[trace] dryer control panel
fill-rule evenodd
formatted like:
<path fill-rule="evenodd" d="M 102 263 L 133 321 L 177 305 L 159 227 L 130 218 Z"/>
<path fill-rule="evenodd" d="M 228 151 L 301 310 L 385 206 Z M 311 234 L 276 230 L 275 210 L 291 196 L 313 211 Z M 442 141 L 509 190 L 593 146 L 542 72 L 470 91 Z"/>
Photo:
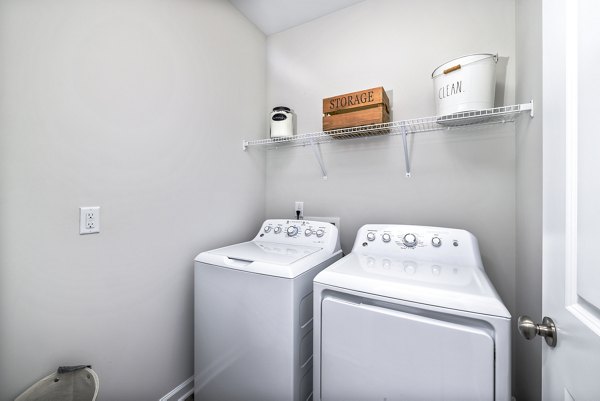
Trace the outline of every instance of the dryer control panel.
<path fill-rule="evenodd" d="M 364 254 L 369 254 L 399 258 L 406 258 L 441 262 L 466 266 L 478 266 L 482 268 L 482 264 L 477 239 L 469 232 L 464 230 L 438 227 L 403 225 L 368 224 L 359 229 L 352 251 Z"/>
<path fill-rule="evenodd" d="M 335 249 L 339 249 L 339 236 L 337 227 L 329 223 L 323 222 L 304 220 L 282 219 L 271 219 L 265 221 L 254 240 L 288 244 L 312 246 L 318 246 L 324 248 L 330 246 Z"/>

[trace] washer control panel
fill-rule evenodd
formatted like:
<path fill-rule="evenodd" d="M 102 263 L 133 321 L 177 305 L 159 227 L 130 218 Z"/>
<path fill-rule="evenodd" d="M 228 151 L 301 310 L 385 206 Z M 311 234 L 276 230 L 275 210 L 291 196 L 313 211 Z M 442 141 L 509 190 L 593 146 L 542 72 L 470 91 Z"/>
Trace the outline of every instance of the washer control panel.
<path fill-rule="evenodd" d="M 305 220 L 272 219 L 264 222 L 259 232 L 254 240 L 267 241 L 281 243 L 291 243 L 299 245 L 323 245 L 333 242 L 334 246 L 339 243 L 338 232 L 337 228 L 331 223 Z"/>
<path fill-rule="evenodd" d="M 352 251 L 364 254 L 370 254 L 393 257 L 412 258 L 422 260 L 440 260 L 446 263 L 452 263 L 482 266 L 477 240 L 472 234 L 464 230 L 447 228 L 423 226 L 370 224 L 362 227 L 358 231 L 354 246 Z"/>

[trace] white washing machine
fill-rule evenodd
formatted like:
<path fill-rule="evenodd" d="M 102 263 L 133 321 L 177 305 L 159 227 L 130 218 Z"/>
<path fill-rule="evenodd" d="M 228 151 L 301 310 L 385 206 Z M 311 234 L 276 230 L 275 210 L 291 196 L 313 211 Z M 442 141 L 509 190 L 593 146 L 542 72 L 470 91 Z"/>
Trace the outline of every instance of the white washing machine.
<path fill-rule="evenodd" d="M 445 228 L 399 225 L 365 225 L 359 230 L 351 253 L 316 276 L 314 286 L 315 305 L 314 400 L 331 401 L 442 401 L 507 401 L 511 399 L 510 366 L 510 315 L 484 271 L 476 238 L 467 231 Z"/>
<path fill-rule="evenodd" d="M 313 280 L 316 274 L 342 256 L 337 228 L 329 223 L 300 220 L 266 220 L 253 240 L 199 254 L 195 260 L 195 354 L 194 393 L 196 401 L 307 401 L 312 393 L 313 325 Z"/>

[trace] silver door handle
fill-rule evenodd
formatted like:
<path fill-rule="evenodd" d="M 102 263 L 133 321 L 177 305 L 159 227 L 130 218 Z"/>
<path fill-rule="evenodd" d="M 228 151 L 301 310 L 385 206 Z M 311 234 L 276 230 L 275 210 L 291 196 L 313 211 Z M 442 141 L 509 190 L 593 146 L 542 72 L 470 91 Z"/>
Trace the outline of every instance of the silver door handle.
<path fill-rule="evenodd" d="M 536 324 L 529 316 L 523 315 L 518 318 L 518 331 L 525 339 L 530 340 L 534 338 L 538 335 L 544 337 L 547 344 L 551 347 L 555 347 L 557 343 L 557 332 L 556 327 L 552 319 L 548 317 L 544 317 L 541 324 Z"/>

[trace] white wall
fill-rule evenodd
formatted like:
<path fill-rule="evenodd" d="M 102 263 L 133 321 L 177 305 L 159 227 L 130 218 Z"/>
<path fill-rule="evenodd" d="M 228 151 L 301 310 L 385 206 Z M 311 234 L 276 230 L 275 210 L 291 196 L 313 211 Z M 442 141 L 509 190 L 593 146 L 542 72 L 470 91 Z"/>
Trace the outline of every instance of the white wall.
<path fill-rule="evenodd" d="M 329 177 L 328 181 L 320 180 L 319 168 L 310 150 L 302 148 L 281 149 L 267 152 L 267 216 L 276 217 L 292 214 L 294 200 L 305 201 L 305 215 L 341 216 L 342 246 L 347 253 L 350 249 L 357 229 L 364 223 L 404 223 L 464 228 L 477 235 L 488 273 L 510 311 L 515 314 L 515 130 L 513 124 L 446 132 L 438 132 L 415 135 L 410 140 L 413 178 L 405 179 L 401 137 L 396 137 L 354 142 L 348 141 L 321 145 Z M 515 2 L 503 0 L 435 0 L 424 2 L 404 0 L 369 0 L 295 28 L 268 37 L 268 106 L 288 105 L 297 111 L 299 132 L 321 131 L 321 98 L 382 85 L 389 93 L 395 119 L 413 118 L 435 114 L 431 72 L 443 62 L 462 55 L 479 52 L 497 52 L 502 57 L 499 98 L 496 104 L 515 104 Z"/>
<path fill-rule="evenodd" d="M 60 0 L 0 1 L 0 400 L 11 400 L 30 384 L 60 365 L 91 363 L 101 378 L 100 400 L 156 400 L 193 374 L 192 260 L 199 251 L 250 237 L 264 216 L 264 160 L 260 154 L 241 152 L 241 138 L 257 137 L 265 132 L 265 37 L 228 3 L 220 0 L 120 0 L 98 1 Z M 78 206 L 101 206 L 101 234 L 78 236 Z"/>
<path fill-rule="evenodd" d="M 542 116 L 542 0 L 518 0 L 516 10 L 517 48 L 517 99 L 535 99 L 535 117 L 531 119 L 521 119 L 516 126 L 516 207 L 517 214 L 516 237 L 517 242 L 516 253 L 516 301 L 518 315 L 528 315 L 538 322 L 542 317 Z M 515 329 L 513 333 L 516 348 L 515 359 L 515 393 L 518 401 L 532 401 L 541 400 L 542 341 L 528 341 L 519 336 Z"/>

